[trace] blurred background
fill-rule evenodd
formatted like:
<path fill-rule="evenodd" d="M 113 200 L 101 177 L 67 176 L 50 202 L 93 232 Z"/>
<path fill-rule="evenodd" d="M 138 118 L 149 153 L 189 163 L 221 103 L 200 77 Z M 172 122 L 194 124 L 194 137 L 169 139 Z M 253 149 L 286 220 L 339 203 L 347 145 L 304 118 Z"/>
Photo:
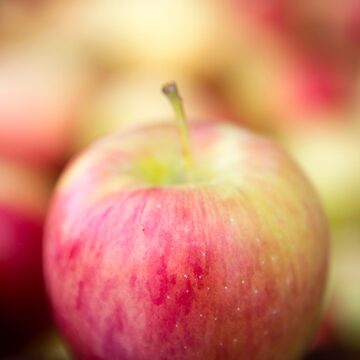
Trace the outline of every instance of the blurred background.
<path fill-rule="evenodd" d="M 323 201 L 331 229 L 332 258 L 323 322 L 306 359 L 360 359 L 360 0 L 48 0 L 0 0 L 0 358 L 69 360 L 70 356 L 52 324 L 45 298 L 41 267 L 42 227 L 52 189 L 60 172 L 67 161 L 98 137 L 110 132 L 158 120 L 170 121 L 173 116 L 159 89 L 167 80 L 177 80 L 190 119 L 214 118 L 227 120 L 273 137 L 289 150 L 302 166 L 316 187 Z"/>

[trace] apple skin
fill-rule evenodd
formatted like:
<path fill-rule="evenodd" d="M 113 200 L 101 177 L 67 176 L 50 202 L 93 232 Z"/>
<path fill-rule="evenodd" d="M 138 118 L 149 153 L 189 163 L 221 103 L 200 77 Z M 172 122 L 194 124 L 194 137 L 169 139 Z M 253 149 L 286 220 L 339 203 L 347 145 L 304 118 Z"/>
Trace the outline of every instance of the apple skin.
<path fill-rule="evenodd" d="M 35 171 L 13 163 L 9 163 L 0 158 L 0 287 L 1 291 L 0 302 L 0 356 L 18 349 L 47 326 L 50 320 L 49 312 L 47 310 L 42 268 L 42 244 L 43 226 L 46 206 L 50 191 L 50 182 L 44 174 L 39 174 Z"/>
<path fill-rule="evenodd" d="M 109 136 L 91 147 L 72 163 L 58 184 L 47 219 L 44 256 L 46 284 L 58 325 L 78 359 L 298 359 L 305 353 L 318 324 L 327 270 L 328 248 L 328 233 L 323 213 L 312 188 L 297 167 L 278 146 L 266 139 L 226 123 L 200 122 L 190 127 L 196 169 L 192 183 L 185 184 L 181 174 L 177 134 L 175 127 L 169 124 L 161 124 Z"/>

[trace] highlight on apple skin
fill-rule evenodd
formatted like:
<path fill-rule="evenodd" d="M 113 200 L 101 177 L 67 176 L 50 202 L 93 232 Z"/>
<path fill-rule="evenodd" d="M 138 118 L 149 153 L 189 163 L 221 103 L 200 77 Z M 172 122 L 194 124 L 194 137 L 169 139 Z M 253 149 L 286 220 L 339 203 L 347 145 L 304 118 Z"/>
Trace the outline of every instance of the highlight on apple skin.
<path fill-rule="evenodd" d="M 45 240 L 45 277 L 57 324 L 78 359 L 299 359 L 306 351 L 316 330 L 320 316 L 327 269 L 328 232 L 323 213 L 315 193 L 302 173 L 283 150 L 269 140 L 229 124 L 206 121 L 189 126 L 192 149 L 192 160 L 187 174 L 180 154 L 176 127 L 170 124 L 159 124 L 109 136 L 96 143 L 71 163 L 57 186 L 47 220 Z"/>

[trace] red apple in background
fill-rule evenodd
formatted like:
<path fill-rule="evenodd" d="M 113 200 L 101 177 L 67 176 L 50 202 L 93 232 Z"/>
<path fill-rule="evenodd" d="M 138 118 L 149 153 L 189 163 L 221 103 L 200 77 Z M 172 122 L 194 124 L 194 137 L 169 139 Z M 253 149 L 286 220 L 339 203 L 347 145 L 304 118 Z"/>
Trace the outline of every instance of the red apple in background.
<path fill-rule="evenodd" d="M 72 163 L 58 184 L 47 221 L 45 248 L 45 272 L 47 285 L 58 325 L 79 359 L 254 359 L 297 359 L 305 352 L 318 323 L 326 275 L 328 236 L 323 214 L 316 195 L 301 172 L 281 149 L 271 141 L 226 123 L 202 122 L 190 126 L 191 153 L 180 103 L 172 84 L 165 88 L 178 110 L 180 132 L 184 157 L 180 157 L 176 127 L 166 123 L 112 135 L 97 143 Z"/>
<path fill-rule="evenodd" d="M 331 56 L 337 56 L 340 52 L 343 56 L 358 57 L 359 53 L 360 35 L 360 4 L 358 0 L 345 0 L 341 1 L 335 0 L 322 0 L 314 2 L 310 0 L 297 0 L 295 3 L 288 0 L 288 7 L 290 15 L 289 22 L 290 27 L 289 32 L 301 42 L 315 49 L 331 54 Z"/>
<path fill-rule="evenodd" d="M 344 122 L 342 114 L 350 104 L 355 92 L 356 77 L 354 69 L 341 61 L 310 55 L 275 42 L 271 42 L 255 45 L 247 40 L 247 44 L 241 44 L 237 61 L 233 65 L 228 77 L 228 98 L 234 109 L 248 120 L 248 124 L 259 129 L 277 133 L 285 133 L 291 129 L 311 128 L 321 123 L 338 122 Z"/>
<path fill-rule="evenodd" d="M 235 10 L 234 13 L 239 16 L 242 21 L 246 18 L 253 21 L 263 26 L 267 29 L 271 29 L 277 32 L 284 33 L 288 28 L 289 16 L 289 12 L 287 0 L 230 0 L 229 2 L 233 5 Z"/>
<path fill-rule="evenodd" d="M 306 0 L 229 0 L 230 5 L 230 9 L 236 16 L 236 21 L 240 23 L 248 22 L 250 26 L 254 26 L 262 30 L 264 34 L 270 31 L 277 37 L 290 43 L 321 53 L 331 54 L 331 56 L 348 56 L 351 58 L 358 55 L 358 49 L 360 38 L 360 3 L 356 0 L 322 0 L 318 1 Z"/>
<path fill-rule="evenodd" d="M 0 355 L 7 351 L 18 350 L 22 343 L 32 337 L 45 325 L 48 320 L 42 274 L 42 230 L 46 207 L 50 192 L 50 181 L 48 177 L 31 169 L 8 162 L 0 157 L 0 292 Z"/>
<path fill-rule="evenodd" d="M 71 139 L 72 130 L 88 89 L 88 80 L 84 64 L 63 55 L 58 57 L 55 51 L 51 52 L 31 46 L 3 48 L 0 55 L 0 154 L 10 158 L 33 164 L 44 166 L 51 166 L 60 164 L 67 158 Z"/>

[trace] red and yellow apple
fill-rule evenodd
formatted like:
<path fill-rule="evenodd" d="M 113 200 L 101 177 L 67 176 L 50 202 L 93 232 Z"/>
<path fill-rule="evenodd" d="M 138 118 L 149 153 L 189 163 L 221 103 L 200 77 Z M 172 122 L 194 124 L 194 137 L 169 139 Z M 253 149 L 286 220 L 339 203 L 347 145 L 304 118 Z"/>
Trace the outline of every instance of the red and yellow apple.
<path fill-rule="evenodd" d="M 352 56 L 357 54 L 360 37 L 360 6 L 358 0 L 345 0 L 341 1 L 333 0 L 319 0 L 315 2 L 310 0 L 229 0 L 230 7 L 237 16 L 239 23 L 250 20 L 250 23 L 261 29 L 264 33 L 270 30 L 277 36 L 289 42 L 298 44 L 309 49 L 337 56 L 346 54 Z"/>
<path fill-rule="evenodd" d="M 342 114 L 350 104 L 352 98 L 355 94 L 355 70 L 342 61 L 325 58 L 303 52 L 299 49 L 295 49 L 273 41 L 261 41 L 258 36 L 256 46 L 248 40 L 240 45 L 237 59 L 234 63 L 228 77 L 228 97 L 235 111 L 247 119 L 250 126 L 275 133 L 285 133 L 290 130 L 306 128 L 311 128 L 320 124 L 335 122 L 344 122 Z"/>
<path fill-rule="evenodd" d="M 18 349 L 19 344 L 35 335 L 48 320 L 48 314 L 46 307 L 42 270 L 42 235 L 45 212 L 50 192 L 51 182 L 47 176 L 31 169 L 0 159 L 0 287 L 1 291 L 0 302 L 0 355 L 7 351 Z"/>
<path fill-rule="evenodd" d="M 269 140 L 229 124 L 205 121 L 191 125 L 189 129 L 192 151 L 182 158 L 176 127 L 168 123 L 153 125 L 109 136 L 93 145 L 71 164 L 59 181 L 47 220 L 45 247 L 45 274 L 49 294 L 58 326 L 79 359 L 240 359 L 298 359 L 304 354 L 318 324 L 326 276 L 328 253 L 328 233 L 323 214 L 316 195 L 303 174 L 282 149 Z M 187 128 L 180 127 L 182 136 Z"/>

